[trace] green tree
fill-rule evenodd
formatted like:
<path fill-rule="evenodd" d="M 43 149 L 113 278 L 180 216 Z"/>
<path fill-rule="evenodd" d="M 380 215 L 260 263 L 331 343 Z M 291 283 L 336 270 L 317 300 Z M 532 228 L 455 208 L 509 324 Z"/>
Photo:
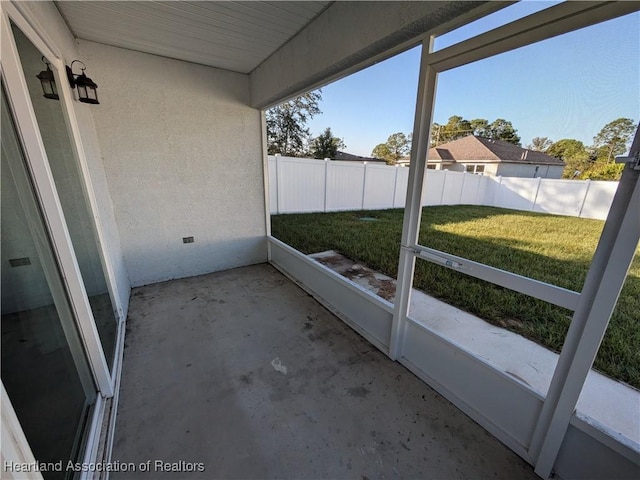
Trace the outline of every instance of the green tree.
<path fill-rule="evenodd" d="M 430 147 L 434 147 L 442 143 L 443 143 L 440 139 L 440 134 L 442 130 L 443 126 L 443 125 L 433 122 L 431 130 Z"/>
<path fill-rule="evenodd" d="M 346 146 L 341 138 L 334 137 L 330 127 L 327 127 L 322 134 L 312 140 L 311 149 L 313 155 L 315 159 L 335 158 L 338 150 L 346 148 Z"/>
<path fill-rule="evenodd" d="M 580 177 L 581 179 L 604 180 L 616 181 L 620 179 L 625 164 L 597 162 L 590 166 Z"/>
<path fill-rule="evenodd" d="M 458 115 L 454 115 L 449 118 L 447 123 L 443 125 L 434 122 L 432 129 L 432 137 L 430 143 L 432 147 L 462 138 L 472 134 L 476 136 L 506 141 L 519 146 L 521 140 L 511 122 L 504 119 L 499 118 L 490 123 L 487 119 L 478 118 L 469 121 Z"/>
<path fill-rule="evenodd" d="M 474 119 L 469 122 L 473 131 L 473 135 L 480 137 L 490 137 L 491 133 L 488 120 L 484 119 Z"/>
<path fill-rule="evenodd" d="M 527 147 L 528 149 L 536 151 L 545 152 L 554 142 L 547 137 L 534 137 L 531 143 Z"/>
<path fill-rule="evenodd" d="M 444 143 L 445 143 L 467 136 L 473 132 L 471 124 L 469 121 L 460 116 L 454 115 L 449 118 L 446 124 L 438 127 L 437 137 L 436 141 L 438 145 Z"/>
<path fill-rule="evenodd" d="M 590 156 L 588 150 L 581 141 L 573 139 L 561 139 L 547 148 L 546 153 L 559 159 L 565 162 L 566 166 L 563 172 L 563 178 L 579 178 L 590 168 L 591 164 Z"/>
<path fill-rule="evenodd" d="M 385 160 L 388 163 L 394 162 L 391 159 L 391 152 L 389 148 L 386 143 L 382 143 L 375 146 L 372 152 L 372 157 Z"/>
<path fill-rule="evenodd" d="M 499 118 L 492 122 L 489 126 L 490 134 L 490 138 L 494 139 L 501 140 L 520 146 L 520 138 L 517 134 L 517 130 L 513 126 L 511 122 L 504 119 Z"/>
<path fill-rule="evenodd" d="M 375 158 L 384 159 L 388 165 L 395 165 L 399 159 L 405 157 L 410 152 L 411 144 L 411 135 L 408 136 L 401 132 L 397 132 L 389 136 L 386 143 L 380 144 L 373 148 L 372 155 Z"/>
<path fill-rule="evenodd" d="M 565 162 L 572 158 L 582 157 L 588 160 L 589 157 L 588 152 L 583 142 L 573 139 L 562 139 L 552 144 L 546 151 L 547 154 L 555 157 Z"/>
<path fill-rule="evenodd" d="M 310 136 L 310 132 L 306 125 L 307 121 L 322 112 L 318 105 L 322 98 L 320 89 L 300 96 L 269 109 L 266 113 L 267 141 L 267 149 L 269 154 L 278 153 L 289 156 L 301 156 L 305 154 L 305 146 Z"/>
<path fill-rule="evenodd" d="M 626 118 L 619 118 L 604 126 L 594 138 L 594 148 L 598 161 L 611 162 L 616 155 L 624 154 L 627 150 L 627 146 L 636 127 L 632 119 Z"/>

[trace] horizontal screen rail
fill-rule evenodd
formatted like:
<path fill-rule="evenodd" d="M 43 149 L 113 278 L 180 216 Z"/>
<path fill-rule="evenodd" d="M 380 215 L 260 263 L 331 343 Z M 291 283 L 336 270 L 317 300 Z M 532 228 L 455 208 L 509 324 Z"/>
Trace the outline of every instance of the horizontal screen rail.
<path fill-rule="evenodd" d="M 509 51 L 614 18 L 634 12 L 639 9 L 638 2 L 616 2 L 606 1 L 576 2 L 566 1 L 504 25 L 438 51 L 429 54 L 428 64 L 438 72 L 441 72 Z"/>
<path fill-rule="evenodd" d="M 578 303 L 580 293 L 533 279 L 450 254 L 419 245 L 408 247 L 403 245 L 402 248 L 411 252 L 417 257 L 468 275 L 497 285 L 547 302 L 574 311 Z"/>

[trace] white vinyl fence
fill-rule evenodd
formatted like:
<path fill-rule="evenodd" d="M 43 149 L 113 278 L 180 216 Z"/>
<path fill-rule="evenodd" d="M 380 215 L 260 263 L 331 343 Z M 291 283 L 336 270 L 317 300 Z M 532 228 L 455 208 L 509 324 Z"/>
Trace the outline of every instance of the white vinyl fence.
<path fill-rule="evenodd" d="M 321 160 L 276 156 L 269 156 L 269 174 L 270 210 L 272 214 L 398 208 L 404 207 L 408 180 L 409 168 L 368 163 Z M 464 204 L 494 206 L 518 210 L 532 211 L 605 220 L 619 182 L 601 181 L 506 177 L 494 177 L 442 170 L 426 170 L 422 205 L 451 205 Z"/>

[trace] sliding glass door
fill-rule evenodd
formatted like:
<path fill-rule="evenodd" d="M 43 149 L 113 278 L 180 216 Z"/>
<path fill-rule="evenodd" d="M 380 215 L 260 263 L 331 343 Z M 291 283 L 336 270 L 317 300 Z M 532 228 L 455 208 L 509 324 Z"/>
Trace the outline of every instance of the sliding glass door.
<path fill-rule="evenodd" d="M 1 162 L 0 169 L 1 191 L 1 336 L 1 377 L 34 455 L 39 462 L 64 462 L 76 459 L 81 452 L 90 411 L 97 398 L 97 390 L 62 277 L 53 246 L 44 218 L 16 127 L 11 114 L 3 85 L 1 111 Z M 66 471 L 42 473 L 45 478 L 65 478 Z"/>
<path fill-rule="evenodd" d="M 12 23 L 12 30 L 29 94 L 57 192 L 89 302 L 107 364 L 112 370 L 115 356 L 118 320 L 114 299 L 111 294 L 98 242 L 97 234 L 80 168 L 73 147 L 60 99 L 44 97 L 39 76 L 41 72 L 46 71 L 50 62 L 16 25 Z M 65 88 L 66 78 L 62 78 L 57 88 Z"/>
<path fill-rule="evenodd" d="M 0 11 L 2 101 L 1 106 L 1 220 L 2 320 L 1 379 L 36 461 L 61 465 L 62 469 L 43 472 L 44 479 L 74 478 L 75 473 L 64 468 L 68 462 L 94 462 L 106 409 L 104 399 L 113 396 L 118 332 L 121 325 L 114 287 L 109 278 L 109 263 L 102 249 L 100 232 L 94 214 L 93 195 L 83 154 L 61 53 L 39 35 L 11 2 Z M 42 79 L 55 80 L 57 92 L 43 91 Z"/>

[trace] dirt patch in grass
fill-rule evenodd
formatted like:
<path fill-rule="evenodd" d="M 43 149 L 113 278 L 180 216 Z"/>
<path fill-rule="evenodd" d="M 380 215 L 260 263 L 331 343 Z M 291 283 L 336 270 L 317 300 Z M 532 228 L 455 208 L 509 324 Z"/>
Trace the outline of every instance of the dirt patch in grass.
<path fill-rule="evenodd" d="M 353 261 L 342 255 L 336 252 L 330 251 L 312 255 L 312 258 L 354 282 L 388 301 L 393 302 L 395 297 L 396 288 L 396 284 L 395 280 L 384 276 L 369 267 Z"/>
<path fill-rule="evenodd" d="M 522 321 L 515 319 L 509 318 L 511 319 L 502 319 L 497 322 L 499 326 L 509 329 L 519 329 L 523 328 L 524 325 Z"/>

